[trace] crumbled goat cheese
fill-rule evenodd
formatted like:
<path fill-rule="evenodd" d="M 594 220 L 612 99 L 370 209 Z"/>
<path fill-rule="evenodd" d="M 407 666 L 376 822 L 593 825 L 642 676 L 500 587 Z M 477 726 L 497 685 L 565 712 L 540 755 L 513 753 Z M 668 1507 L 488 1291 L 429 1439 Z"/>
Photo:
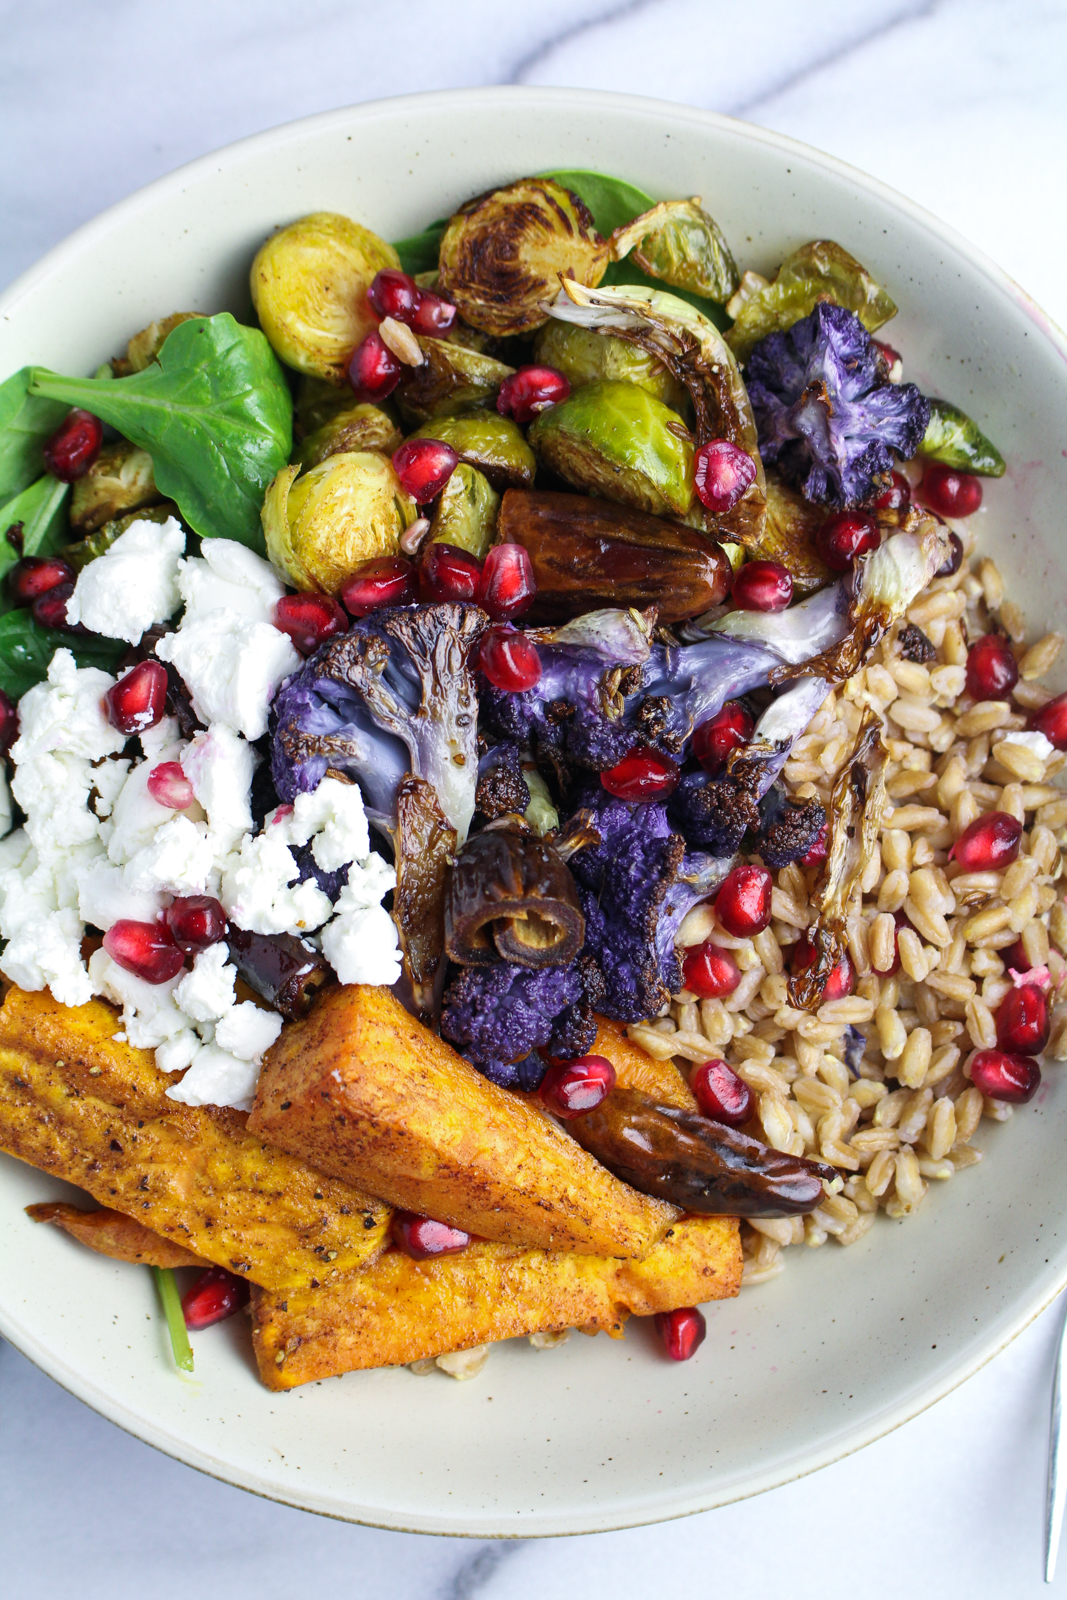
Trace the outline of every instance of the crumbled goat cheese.
<path fill-rule="evenodd" d="M 222 610 L 234 612 L 253 621 L 272 623 L 275 605 L 285 592 L 285 586 L 269 563 L 236 541 L 211 539 L 203 541 L 201 557 L 188 559 L 180 563 L 178 582 L 185 608 L 184 624 Z"/>
<path fill-rule="evenodd" d="M 154 1049 L 168 1040 L 174 1040 L 188 1030 L 188 1022 L 175 1001 L 174 992 L 180 980 L 176 977 L 159 984 L 149 983 L 120 967 L 102 947 L 89 958 L 89 973 L 94 991 L 122 1007 L 122 1023 L 131 1044 L 138 1048 Z"/>
<path fill-rule="evenodd" d="M 183 1012 L 197 1022 L 218 1022 L 235 1005 L 234 986 L 237 968 L 228 964 L 228 950 L 225 943 L 220 942 L 197 954 L 191 971 L 181 978 L 175 990 L 175 1000 Z"/>
<path fill-rule="evenodd" d="M 120 920 L 155 922 L 164 908 L 162 894 L 148 890 L 135 890 L 127 883 L 123 869 L 102 858 L 94 861 L 79 870 L 77 878 L 79 911 L 82 921 L 105 932 Z"/>
<path fill-rule="evenodd" d="M 322 951 L 342 984 L 391 985 L 397 981 L 401 972 L 396 927 L 389 913 L 380 905 L 368 907 L 344 905 L 346 891 L 342 890 L 338 903 L 338 913 L 322 931 L 321 939 Z"/>
<path fill-rule="evenodd" d="M 148 789 L 148 780 L 156 762 L 146 761 L 134 767 L 113 803 L 108 836 L 107 852 L 110 860 L 117 865 L 124 865 L 150 846 L 161 828 L 175 818 L 176 812 L 154 800 Z"/>
<path fill-rule="evenodd" d="M 371 853 L 365 860 L 353 863 L 348 873 L 347 886 L 342 889 L 335 909 L 339 912 L 370 907 L 379 905 L 385 894 L 396 887 L 396 869 L 377 853 Z"/>
<path fill-rule="evenodd" d="M 1044 734 L 1037 730 L 1029 731 L 1014 731 L 997 738 L 997 742 L 1019 745 L 1031 751 L 1042 760 L 1047 760 L 1055 751 L 1055 747 Z"/>
<path fill-rule="evenodd" d="M 186 815 L 170 813 L 170 819 L 157 829 L 151 841 L 130 858 L 123 871 L 127 882 L 134 891 L 160 891 L 176 895 L 199 894 L 209 890 L 215 865 L 215 850 L 204 823 L 193 823 Z"/>
<path fill-rule="evenodd" d="M 149 770 L 159 764 L 178 760 L 184 748 L 178 721 L 175 717 L 165 716 L 155 726 L 144 731 L 139 736 L 140 742 L 144 756 L 149 764 Z"/>
<path fill-rule="evenodd" d="M 88 563 L 80 573 L 66 610 L 69 623 L 81 623 L 97 634 L 137 644 L 148 627 L 168 620 L 179 606 L 178 567 L 185 548 L 185 534 L 178 521 L 172 517 L 162 524 L 142 519 L 132 523 L 101 556 Z"/>
<path fill-rule="evenodd" d="M 216 723 L 204 732 L 197 733 L 181 753 L 181 765 L 199 804 L 207 815 L 209 829 L 219 853 L 224 854 L 235 848 L 243 836 L 252 830 L 253 822 L 250 801 L 252 779 L 258 759 L 254 748 L 224 724 Z"/>
<path fill-rule="evenodd" d="M 4 772 L 0 769 L 0 837 L 6 836 L 11 830 L 13 819 L 13 809 L 10 789 Z"/>
<path fill-rule="evenodd" d="M 165 1091 L 168 1098 L 189 1105 L 222 1105 L 245 1111 L 251 1110 L 260 1069 L 258 1063 L 244 1061 L 212 1043 L 200 1047 L 184 1077 Z"/>
<path fill-rule="evenodd" d="M 362 796 L 358 787 L 326 776 L 312 793 L 299 793 L 291 808 L 280 808 L 266 820 L 273 837 L 281 837 L 286 844 L 305 845 L 312 839 L 312 855 L 320 868 L 332 872 L 348 863 L 365 858 L 370 849 L 368 828 Z"/>
<path fill-rule="evenodd" d="M 255 620 L 228 609 L 184 619 L 180 632 L 166 635 L 155 648 L 158 658 L 174 664 L 189 690 L 195 712 L 206 723 L 223 723 L 253 742 L 267 731 L 269 706 L 280 683 L 300 666 L 302 660 L 288 637 L 269 623 Z"/>
<path fill-rule="evenodd" d="M 220 898 L 229 917 L 242 929 L 263 934 L 287 933 L 299 934 L 319 927 L 333 912 L 332 902 L 312 879 L 298 884 L 299 868 L 285 842 L 268 832 L 254 838 L 246 837 L 239 851 L 229 857 L 223 872 Z"/>
<path fill-rule="evenodd" d="M 235 1005 L 217 1022 L 215 1029 L 215 1044 L 242 1060 L 259 1063 L 267 1049 L 275 1042 L 281 1031 L 283 1020 L 279 1013 L 266 1010 L 248 1000 Z"/>

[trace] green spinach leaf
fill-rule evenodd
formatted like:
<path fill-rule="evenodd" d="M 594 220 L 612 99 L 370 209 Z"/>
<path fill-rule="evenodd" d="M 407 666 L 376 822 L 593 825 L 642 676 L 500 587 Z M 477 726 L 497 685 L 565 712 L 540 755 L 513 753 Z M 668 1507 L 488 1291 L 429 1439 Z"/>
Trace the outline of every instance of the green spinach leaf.
<path fill-rule="evenodd" d="M 31 396 L 28 389 L 33 368 L 25 367 L 0 384 L 0 504 L 20 493 L 39 477 L 43 469 L 41 447 L 63 420 L 69 408 L 65 403 Z"/>
<path fill-rule="evenodd" d="M 65 542 L 67 532 L 66 501 L 70 486 L 51 476 L 46 475 L 6 503 L 0 510 L 0 580 L 15 564 L 21 555 L 49 555 L 55 553 Z M 21 523 L 21 539 L 17 544 L 8 539 L 8 532 Z M 5 589 L 0 588 L 0 613 L 11 608 Z"/>
<path fill-rule="evenodd" d="M 288 460 L 292 443 L 292 400 L 282 369 L 264 335 L 224 314 L 181 322 L 167 337 L 156 361 L 143 371 L 116 380 L 65 378 L 37 367 L 31 374 L 30 395 L 85 407 L 152 455 L 156 482 L 161 494 L 177 502 L 183 517 L 199 535 L 231 538 L 262 552 L 264 548 L 260 511 L 266 488 Z"/>
<path fill-rule="evenodd" d="M 38 626 L 27 609 L 20 608 L 0 617 L 0 687 L 15 701 L 29 689 L 46 678 L 49 665 L 56 650 L 63 648 L 71 650 L 79 666 L 100 668 L 112 672 L 128 648 L 125 643 L 94 635 L 82 636 Z"/>

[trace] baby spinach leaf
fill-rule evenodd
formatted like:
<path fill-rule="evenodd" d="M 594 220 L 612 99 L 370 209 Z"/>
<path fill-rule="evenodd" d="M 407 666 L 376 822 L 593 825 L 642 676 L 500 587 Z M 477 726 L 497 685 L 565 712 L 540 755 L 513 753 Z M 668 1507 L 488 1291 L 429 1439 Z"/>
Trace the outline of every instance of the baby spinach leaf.
<path fill-rule="evenodd" d="M 21 555 L 49 555 L 55 552 L 64 544 L 67 531 L 65 502 L 70 486 L 47 474 L 6 503 L 0 510 L 0 580 L 15 564 Z M 11 608 L 4 591 L 0 588 L 0 612 Z M 14 542 L 7 537 L 8 532 L 22 524 L 18 539 Z"/>
<path fill-rule="evenodd" d="M 112 672 L 128 648 L 124 642 L 106 639 L 96 635 L 82 636 L 38 626 L 27 609 L 20 608 L 0 617 L 0 686 L 14 701 L 47 676 L 48 668 L 56 649 L 70 649 L 80 667 L 99 667 Z"/>
<path fill-rule="evenodd" d="M 43 468 L 41 447 L 63 420 L 69 408 L 63 402 L 34 397 L 28 393 L 32 369 L 25 366 L 0 385 L 0 503 L 20 493 L 39 477 Z"/>
<path fill-rule="evenodd" d="M 1006 469 L 1004 459 L 995 446 L 968 415 L 950 402 L 931 398 L 931 416 L 918 453 L 922 456 L 958 470 L 986 476 L 1001 477 Z"/>
<path fill-rule="evenodd" d="M 440 243 L 448 224 L 447 219 L 432 224 L 419 234 L 394 242 L 393 246 L 399 257 L 402 270 L 412 275 L 438 270 Z"/>
<path fill-rule="evenodd" d="M 184 518 L 199 535 L 231 538 L 262 552 L 264 544 L 259 515 L 264 495 L 273 477 L 288 461 L 292 443 L 292 400 L 282 369 L 262 332 L 237 323 L 229 313 L 182 322 L 167 337 L 156 360 L 144 370 L 119 379 L 69 379 L 38 368 L 31 373 L 30 395 L 85 407 L 152 455 L 156 483 L 161 493 L 177 503 Z"/>

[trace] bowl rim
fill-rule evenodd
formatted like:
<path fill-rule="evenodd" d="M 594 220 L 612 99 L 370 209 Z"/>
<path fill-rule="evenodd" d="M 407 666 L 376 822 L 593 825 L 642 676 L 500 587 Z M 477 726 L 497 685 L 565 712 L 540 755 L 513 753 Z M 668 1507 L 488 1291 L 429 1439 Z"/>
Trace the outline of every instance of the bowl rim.
<path fill-rule="evenodd" d="M 0 292 L 0 319 L 16 318 L 20 302 L 60 266 L 89 249 L 119 224 L 249 153 L 279 149 L 310 134 L 325 135 L 386 114 L 399 115 L 464 104 L 483 108 L 568 109 L 607 106 L 639 118 L 728 133 L 786 155 L 794 153 L 824 172 L 850 181 L 914 223 L 972 266 L 995 289 L 1010 296 L 1067 367 L 1067 336 L 1022 287 L 977 246 L 924 207 L 863 170 L 802 141 L 734 117 L 677 102 L 604 90 L 515 85 L 438 90 L 381 98 L 294 119 L 230 143 L 182 165 L 134 191 L 74 230 Z M 678 1494 L 672 1507 L 648 1504 L 643 1511 L 619 1507 L 586 1526 L 558 1526 L 518 1531 L 513 1527 L 475 1532 L 440 1526 L 437 1518 L 379 1520 L 381 1511 L 354 1505 L 343 1511 L 296 1497 L 253 1471 L 238 1468 L 148 1420 L 80 1374 L 0 1304 L 0 1334 L 61 1387 L 137 1439 L 196 1470 L 264 1498 L 327 1517 L 395 1531 L 482 1539 L 548 1537 L 612 1531 L 680 1518 L 757 1495 L 831 1465 L 902 1426 L 953 1391 L 1000 1353 L 1060 1295 L 1067 1283 L 1067 1259 L 1062 1270 L 1016 1305 L 1014 1313 L 974 1345 L 958 1366 L 902 1396 L 821 1448 L 815 1447 L 800 1468 L 794 1463 L 754 1474 L 744 1486 L 721 1493 Z"/>

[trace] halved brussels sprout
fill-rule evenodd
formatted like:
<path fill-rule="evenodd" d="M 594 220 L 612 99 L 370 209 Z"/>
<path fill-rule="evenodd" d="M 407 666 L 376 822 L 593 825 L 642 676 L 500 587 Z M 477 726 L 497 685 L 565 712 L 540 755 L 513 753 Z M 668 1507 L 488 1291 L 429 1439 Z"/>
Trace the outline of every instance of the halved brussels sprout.
<path fill-rule="evenodd" d="M 171 331 L 185 321 L 204 315 L 197 312 L 179 312 L 154 321 L 131 338 L 128 343 L 126 356 L 113 359 L 110 365 L 114 376 L 119 377 L 145 370 L 158 355 L 160 349 Z"/>
<path fill-rule="evenodd" d="M 494 397 L 503 382 L 515 369 L 473 349 L 457 343 L 419 336 L 418 343 L 425 360 L 417 367 L 404 367 L 396 394 L 396 399 L 406 420 L 420 424 L 432 417 L 459 414 L 484 404 Z"/>
<path fill-rule="evenodd" d="M 262 519 L 268 554 L 275 567 L 295 588 L 336 594 L 363 561 L 396 553 L 402 532 L 417 518 L 417 506 L 404 490 L 388 458 L 374 452 L 349 452 L 331 455 L 301 476 L 299 465 L 283 468 L 269 487 L 263 504 Z"/>
<path fill-rule="evenodd" d="M 86 474 L 73 484 L 69 522 L 74 530 L 89 532 L 129 511 L 157 502 L 161 497 L 154 482 L 152 456 L 128 441 L 122 440 L 104 447 Z"/>
<path fill-rule="evenodd" d="M 534 336 L 534 354 L 536 361 L 555 368 L 565 374 L 573 390 L 600 379 L 619 379 L 635 383 L 662 402 L 681 412 L 689 408 L 686 392 L 659 358 L 641 347 L 618 337 L 563 323 L 553 319 Z"/>
<path fill-rule="evenodd" d="M 772 472 L 768 472 L 766 485 L 767 511 L 763 532 L 759 542 L 747 552 L 752 557 L 782 563 L 792 575 L 795 595 L 806 595 L 833 580 L 836 575 L 826 565 L 818 554 L 814 541 L 817 530 L 826 519 L 828 508 L 812 503 L 786 485 Z"/>
<path fill-rule="evenodd" d="M 430 529 L 429 541 L 446 543 L 468 551 L 480 560 L 484 559 L 493 540 L 501 498 L 481 472 L 461 461 L 453 472 L 439 498 Z"/>
<path fill-rule="evenodd" d="M 172 517 L 180 521 L 181 515 L 175 503 L 167 500 L 128 513 L 114 520 L 108 521 L 79 541 L 63 547 L 62 557 L 77 571 L 102 554 L 136 521 L 146 521 L 162 524 Z"/>
<path fill-rule="evenodd" d="M 693 442 L 676 414 L 639 385 L 622 380 L 605 380 L 583 386 L 565 401 L 539 414 L 529 431 L 529 439 L 541 459 L 566 482 L 653 515 L 685 515 L 694 499 Z"/>
<path fill-rule="evenodd" d="M 614 232 L 611 239 L 613 258 L 619 262 L 632 253 L 633 259 L 646 274 L 673 287 L 701 295 L 723 305 L 737 290 L 740 280 L 737 267 L 724 237 L 714 219 L 701 208 L 699 196 L 689 200 L 662 202 Z"/>
<path fill-rule="evenodd" d="M 368 229 L 337 213 L 317 212 L 287 226 L 267 240 L 256 255 L 251 270 L 251 294 L 262 328 L 278 356 L 297 371 L 326 379 L 338 386 L 344 381 L 346 363 L 356 345 L 378 325 L 365 301 L 367 291 L 377 271 L 400 266 L 395 249 Z"/>
<path fill-rule="evenodd" d="M 451 219 L 441 241 L 439 281 L 442 294 L 456 304 L 462 317 L 474 327 L 500 337 L 532 331 L 546 321 L 545 303 L 555 298 L 561 273 L 593 287 L 600 282 L 610 258 L 609 246 L 595 230 L 591 212 L 579 197 L 550 179 L 526 178 L 471 200 Z"/>
<path fill-rule="evenodd" d="M 455 416 L 439 416 L 418 428 L 411 437 L 437 439 L 449 444 L 461 459 L 484 474 L 494 488 L 501 489 L 508 486 L 527 487 L 532 484 L 536 469 L 536 458 L 518 426 L 512 419 L 491 411 L 477 411 Z"/>
<path fill-rule="evenodd" d="M 801 247 L 784 260 L 774 281 L 760 288 L 754 276 L 725 308 L 736 321 L 724 336 L 739 361 L 744 362 L 757 342 L 772 332 L 784 331 L 811 313 L 817 303 L 828 300 L 854 312 L 869 332 L 873 332 L 896 314 L 896 305 L 857 260 L 834 241 L 816 240 Z"/>
<path fill-rule="evenodd" d="M 952 403 L 932 398 L 930 420 L 918 451 L 920 455 L 956 469 L 980 475 L 999 477 L 1007 470 L 1004 460 L 995 446 L 968 415 Z"/>
<path fill-rule="evenodd" d="M 306 470 L 317 465 L 333 454 L 366 451 L 378 451 L 389 456 L 399 447 L 403 436 L 395 421 L 384 410 L 370 403 L 354 403 L 338 410 L 297 445 L 293 456 L 294 462 Z"/>

